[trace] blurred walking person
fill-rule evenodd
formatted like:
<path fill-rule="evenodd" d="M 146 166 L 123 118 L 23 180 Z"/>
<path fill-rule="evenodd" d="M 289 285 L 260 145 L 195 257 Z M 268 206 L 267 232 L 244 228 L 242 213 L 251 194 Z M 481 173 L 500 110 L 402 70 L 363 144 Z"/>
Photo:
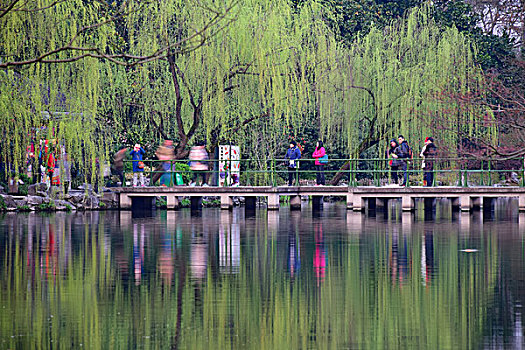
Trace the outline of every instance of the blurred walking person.
<path fill-rule="evenodd" d="M 202 177 L 202 186 L 208 186 L 207 182 L 207 178 L 208 164 L 209 157 L 204 144 L 200 144 L 191 148 L 189 156 L 190 160 L 190 168 L 193 172 L 193 176 L 192 183 L 190 183 L 190 186 L 196 186 L 199 175 L 203 176 Z"/>
<path fill-rule="evenodd" d="M 174 149 L 172 140 L 165 140 L 161 146 L 159 146 L 155 154 L 159 160 L 165 160 L 160 166 L 156 168 L 156 172 L 160 170 L 160 172 L 154 174 L 153 179 L 154 184 L 160 176 L 160 186 L 169 186 L 172 181 L 171 181 L 172 167 L 172 162 L 171 162 L 174 158 Z"/>
<path fill-rule="evenodd" d="M 118 176 L 120 181 L 120 186 L 124 187 L 126 185 L 124 173 L 124 159 L 129 148 L 121 147 L 120 150 L 115 153 L 113 157 L 113 167 L 112 169 L 114 174 Z"/>

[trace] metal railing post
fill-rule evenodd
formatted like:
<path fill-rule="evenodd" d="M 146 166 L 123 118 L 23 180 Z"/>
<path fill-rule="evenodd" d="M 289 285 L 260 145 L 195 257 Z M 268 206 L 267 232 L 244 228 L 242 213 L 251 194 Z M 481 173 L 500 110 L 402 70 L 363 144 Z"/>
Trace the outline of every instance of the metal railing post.
<path fill-rule="evenodd" d="M 489 160 L 488 165 L 488 185 L 491 186 L 492 186 L 492 176 L 491 172 L 492 168 L 492 164 L 491 160 Z"/>
<path fill-rule="evenodd" d="M 297 160 L 297 164 L 295 168 L 295 186 L 299 186 L 299 160 Z"/>
<path fill-rule="evenodd" d="M 522 179 L 521 183 L 521 187 L 524 187 L 525 185 L 525 158 L 524 156 L 522 163 L 523 167 L 521 181 Z"/>

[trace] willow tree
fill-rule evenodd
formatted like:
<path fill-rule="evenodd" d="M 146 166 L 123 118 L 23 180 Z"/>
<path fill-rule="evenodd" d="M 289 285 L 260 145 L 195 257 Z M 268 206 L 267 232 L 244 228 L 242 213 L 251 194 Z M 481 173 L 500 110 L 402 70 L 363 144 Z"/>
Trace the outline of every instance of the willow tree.
<path fill-rule="evenodd" d="M 296 12 L 287 0 L 274 1 L 248 0 L 233 9 L 225 25 L 216 27 L 198 49 L 183 55 L 173 52 L 168 54 L 165 60 L 151 61 L 122 75 L 122 68 L 113 67 L 112 76 L 120 76 L 110 96 L 119 96 L 115 101 L 119 106 L 128 106 L 114 119 L 126 133 L 126 139 L 154 133 L 161 137 L 176 139 L 176 158 L 184 158 L 188 153 L 188 146 L 193 139 L 208 140 L 211 148 L 221 142 L 236 142 L 246 146 L 246 139 L 238 133 L 260 120 L 265 120 L 268 129 L 260 130 L 260 138 L 270 137 L 285 124 L 301 124 L 300 116 L 315 107 L 315 97 L 311 88 L 316 74 L 320 74 L 322 63 L 338 50 L 334 37 L 322 19 L 323 7 L 314 1 L 307 2 Z M 206 12 L 223 12 L 232 2 L 205 1 L 206 6 L 196 8 L 179 1 L 166 1 L 159 3 L 151 3 L 146 11 L 129 16 L 127 23 L 130 51 L 133 55 L 141 55 L 148 50 L 166 46 L 203 25 Z"/>
<path fill-rule="evenodd" d="M 85 175 L 85 180 L 95 181 L 97 159 L 101 162 L 108 158 L 108 148 L 114 135 L 106 119 L 100 119 L 107 103 L 108 90 L 118 78 L 107 74 L 111 72 L 110 66 L 135 67 L 147 62 L 164 58 L 167 52 L 183 55 L 185 51 L 197 49 L 204 40 L 208 30 L 220 24 L 229 8 L 223 7 L 224 13 L 202 11 L 201 25 L 186 36 L 180 36 L 168 45 L 143 51 L 141 55 L 134 55 L 127 51 L 126 38 L 128 32 L 119 30 L 128 16 L 142 14 L 145 7 L 155 1 L 119 2 L 68 0 L 55 1 L 51 0 L 26 1 L 12 0 L 0 3 L 0 129 L 6 133 L 0 141 L 0 161 L 13 172 L 22 172 L 27 159 L 26 148 L 31 142 L 39 143 L 43 139 L 55 139 L 64 145 L 73 162 Z"/>
<path fill-rule="evenodd" d="M 471 134 L 476 133 L 493 138 L 494 130 L 476 122 L 476 115 L 487 113 L 473 105 L 468 108 L 460 108 L 456 103 L 445 103 L 437 97 L 442 93 L 451 90 L 465 93 L 481 86 L 482 73 L 473 60 L 475 49 L 466 37 L 453 28 L 443 30 L 436 25 L 429 14 L 428 7 L 415 10 L 404 19 L 394 23 L 382 30 L 373 27 L 368 34 L 356 40 L 348 51 L 337 57 L 337 62 L 324 77 L 324 86 L 332 86 L 331 98 L 320 95 L 320 109 L 331 111 L 328 118 L 321 120 L 323 131 L 328 139 L 343 135 L 348 154 L 352 157 L 358 157 L 368 150 L 374 155 L 382 156 L 387 144 L 387 139 L 400 133 L 405 135 L 413 146 L 422 145 L 422 140 L 427 136 L 434 136 L 438 145 L 458 145 L 458 133 L 449 132 L 450 128 L 462 129 Z M 452 146 L 449 151 L 454 155 L 456 150 Z"/>

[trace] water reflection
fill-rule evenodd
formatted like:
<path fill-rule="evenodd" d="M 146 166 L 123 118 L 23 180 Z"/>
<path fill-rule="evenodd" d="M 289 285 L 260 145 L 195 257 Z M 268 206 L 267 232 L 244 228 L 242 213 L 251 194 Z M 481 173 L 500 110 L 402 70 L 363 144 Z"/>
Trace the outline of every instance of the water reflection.
<path fill-rule="evenodd" d="M 231 213 L 207 208 L 197 217 L 190 210 L 177 212 L 156 211 L 149 216 L 128 212 L 59 213 L 55 215 L 9 214 L 0 216 L 0 308 L 0 348 L 53 348 L 55 344 L 68 344 L 72 347 L 110 348 L 329 348 L 516 348 L 523 345 L 522 302 L 525 296 L 525 258 L 523 252 L 524 225 L 518 213 L 502 204 L 492 206 L 492 215 L 456 213 L 445 203 L 430 212 L 403 213 L 393 204 L 375 215 L 347 212 L 343 205 L 327 205 L 323 211 L 312 214 L 308 207 L 299 212 L 267 212 L 259 210 L 246 217 L 241 209 Z"/>

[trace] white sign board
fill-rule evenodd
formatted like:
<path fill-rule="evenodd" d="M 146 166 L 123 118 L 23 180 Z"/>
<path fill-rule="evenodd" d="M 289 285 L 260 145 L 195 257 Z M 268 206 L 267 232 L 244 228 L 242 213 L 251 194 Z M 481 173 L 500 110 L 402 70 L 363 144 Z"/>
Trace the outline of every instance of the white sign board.
<path fill-rule="evenodd" d="M 219 145 L 219 186 L 239 186 L 240 172 L 240 150 L 239 146 L 223 145 Z"/>

